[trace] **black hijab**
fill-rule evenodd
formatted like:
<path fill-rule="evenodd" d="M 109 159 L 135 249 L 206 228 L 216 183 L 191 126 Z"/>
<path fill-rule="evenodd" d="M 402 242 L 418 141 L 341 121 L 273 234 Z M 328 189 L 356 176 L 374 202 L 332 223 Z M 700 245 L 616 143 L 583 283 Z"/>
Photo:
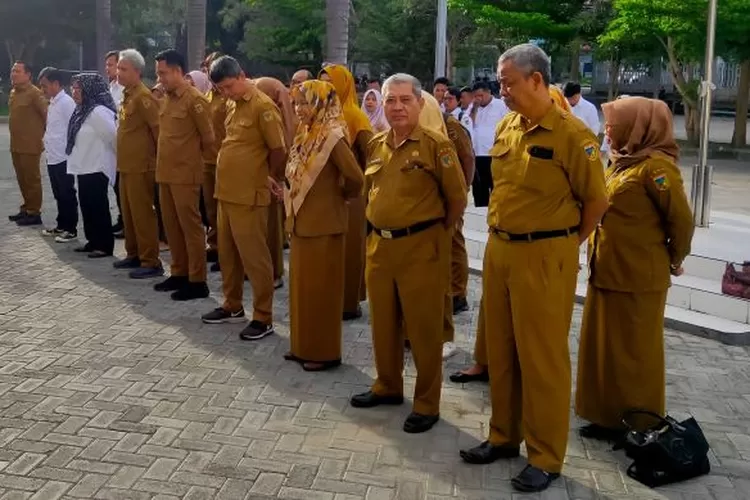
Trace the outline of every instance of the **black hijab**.
<path fill-rule="evenodd" d="M 113 111 L 116 119 L 117 111 L 115 103 L 109 89 L 109 86 L 103 77 L 96 73 L 82 73 L 72 77 L 72 82 L 77 82 L 81 89 L 82 102 L 76 108 L 69 122 L 66 152 L 69 156 L 73 149 L 77 135 L 83 123 L 97 105 L 101 105 Z"/>

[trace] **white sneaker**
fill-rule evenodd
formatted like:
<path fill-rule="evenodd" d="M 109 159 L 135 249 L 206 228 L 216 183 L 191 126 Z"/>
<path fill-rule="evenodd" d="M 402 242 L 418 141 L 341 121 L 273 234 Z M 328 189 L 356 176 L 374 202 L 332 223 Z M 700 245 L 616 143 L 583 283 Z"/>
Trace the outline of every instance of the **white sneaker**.
<path fill-rule="evenodd" d="M 77 234 L 72 233 L 67 231 L 64 231 L 55 237 L 55 241 L 59 243 L 65 243 L 78 240 L 77 239 Z"/>
<path fill-rule="evenodd" d="M 457 349 L 454 343 L 452 342 L 445 342 L 443 345 L 443 359 L 445 360 L 451 357 L 457 353 Z"/>
<path fill-rule="evenodd" d="M 62 229 L 54 228 L 52 229 L 43 229 L 41 232 L 43 236 L 48 237 L 54 237 L 59 235 L 63 233 Z"/>

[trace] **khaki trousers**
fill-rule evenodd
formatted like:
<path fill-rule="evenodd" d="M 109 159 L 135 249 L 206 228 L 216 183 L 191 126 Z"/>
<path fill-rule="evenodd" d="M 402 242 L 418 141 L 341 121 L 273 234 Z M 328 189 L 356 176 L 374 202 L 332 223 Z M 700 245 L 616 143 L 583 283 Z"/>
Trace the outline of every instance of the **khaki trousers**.
<path fill-rule="evenodd" d="M 12 161 L 23 202 L 19 210 L 30 215 L 39 215 L 41 211 L 43 196 L 40 165 L 41 155 L 16 153 L 11 153 Z"/>
<path fill-rule="evenodd" d="M 149 268 L 159 267 L 160 263 L 159 257 L 158 222 L 156 213 L 154 209 L 154 199 L 155 173 L 151 171 L 142 173 L 120 173 L 119 189 L 125 236 L 125 247 L 128 258 L 139 258 L 142 267 Z"/>
<path fill-rule="evenodd" d="M 253 206 L 230 203 L 219 200 L 217 213 L 218 235 L 218 247 L 225 301 L 223 309 L 234 312 L 243 307 L 243 297 L 244 277 L 248 276 L 253 292 L 253 312 L 252 319 L 268 325 L 272 322 L 273 292 L 273 272 L 270 253 L 267 242 L 268 218 L 268 206 Z"/>
<path fill-rule="evenodd" d="M 206 281 L 207 268 L 205 246 L 205 231 L 201 218 L 199 206 L 201 186 L 197 184 L 160 184 L 160 202 L 163 221 L 172 259 L 170 275 L 175 276 L 188 276 L 190 282 L 198 283 Z"/>

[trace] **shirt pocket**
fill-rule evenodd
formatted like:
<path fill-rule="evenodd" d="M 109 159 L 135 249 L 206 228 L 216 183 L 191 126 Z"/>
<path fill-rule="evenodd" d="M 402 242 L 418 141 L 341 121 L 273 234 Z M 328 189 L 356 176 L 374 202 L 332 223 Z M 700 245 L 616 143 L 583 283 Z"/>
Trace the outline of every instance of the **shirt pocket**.
<path fill-rule="evenodd" d="M 367 165 L 364 172 L 365 180 L 365 184 L 368 190 L 367 195 L 369 201 L 372 201 L 376 196 L 380 188 L 379 182 L 378 182 L 381 176 L 384 164 L 383 159 L 376 159 L 370 161 Z"/>
<path fill-rule="evenodd" d="M 489 154 L 491 161 L 491 168 L 493 183 L 508 184 L 519 184 L 523 182 L 525 175 L 525 164 L 519 161 L 516 154 L 508 144 L 503 142 L 496 142 L 490 149 Z"/>
<path fill-rule="evenodd" d="M 160 134 L 164 134 L 169 137 L 179 137 L 185 126 L 185 121 L 187 120 L 188 116 L 187 110 L 183 109 L 162 109 L 160 113 L 162 121 L 168 126 L 166 127 L 160 127 Z"/>

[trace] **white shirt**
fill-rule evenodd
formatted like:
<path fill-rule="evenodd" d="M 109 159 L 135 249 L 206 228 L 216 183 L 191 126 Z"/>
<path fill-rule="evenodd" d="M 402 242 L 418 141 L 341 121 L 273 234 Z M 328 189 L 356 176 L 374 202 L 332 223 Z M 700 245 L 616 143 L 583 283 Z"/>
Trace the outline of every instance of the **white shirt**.
<path fill-rule="evenodd" d="M 111 81 L 109 85 L 110 93 L 112 96 L 115 103 L 116 108 L 119 110 L 124 97 L 124 86 L 122 85 L 116 80 Z"/>
<path fill-rule="evenodd" d="M 493 98 L 487 106 L 478 106 L 476 110 L 476 114 L 474 118 L 472 139 L 476 156 L 489 156 L 489 150 L 493 146 L 495 138 L 495 132 L 497 125 L 505 116 L 510 111 L 501 99 Z"/>
<path fill-rule="evenodd" d="M 595 105 L 581 97 L 576 105 L 571 107 L 573 114 L 578 118 L 597 136 L 600 132 L 601 126 L 598 111 L 595 106 Z"/>
<path fill-rule="evenodd" d="M 75 143 L 67 163 L 67 174 L 80 175 L 102 172 L 109 178 L 110 184 L 114 185 L 116 173 L 116 138 L 117 132 L 115 114 L 109 109 L 103 106 L 96 106 L 83 123 L 75 139 Z"/>
<path fill-rule="evenodd" d="M 470 108 L 465 113 L 459 106 L 454 109 L 451 113 L 452 116 L 458 120 L 461 124 L 467 131 L 471 137 L 473 133 L 473 126 L 470 115 Z"/>
<path fill-rule="evenodd" d="M 56 165 L 65 162 L 67 159 L 66 151 L 68 126 L 76 105 L 71 96 L 70 96 L 62 90 L 51 99 L 49 105 L 45 132 L 43 140 L 46 154 L 46 160 L 48 165 Z"/>

